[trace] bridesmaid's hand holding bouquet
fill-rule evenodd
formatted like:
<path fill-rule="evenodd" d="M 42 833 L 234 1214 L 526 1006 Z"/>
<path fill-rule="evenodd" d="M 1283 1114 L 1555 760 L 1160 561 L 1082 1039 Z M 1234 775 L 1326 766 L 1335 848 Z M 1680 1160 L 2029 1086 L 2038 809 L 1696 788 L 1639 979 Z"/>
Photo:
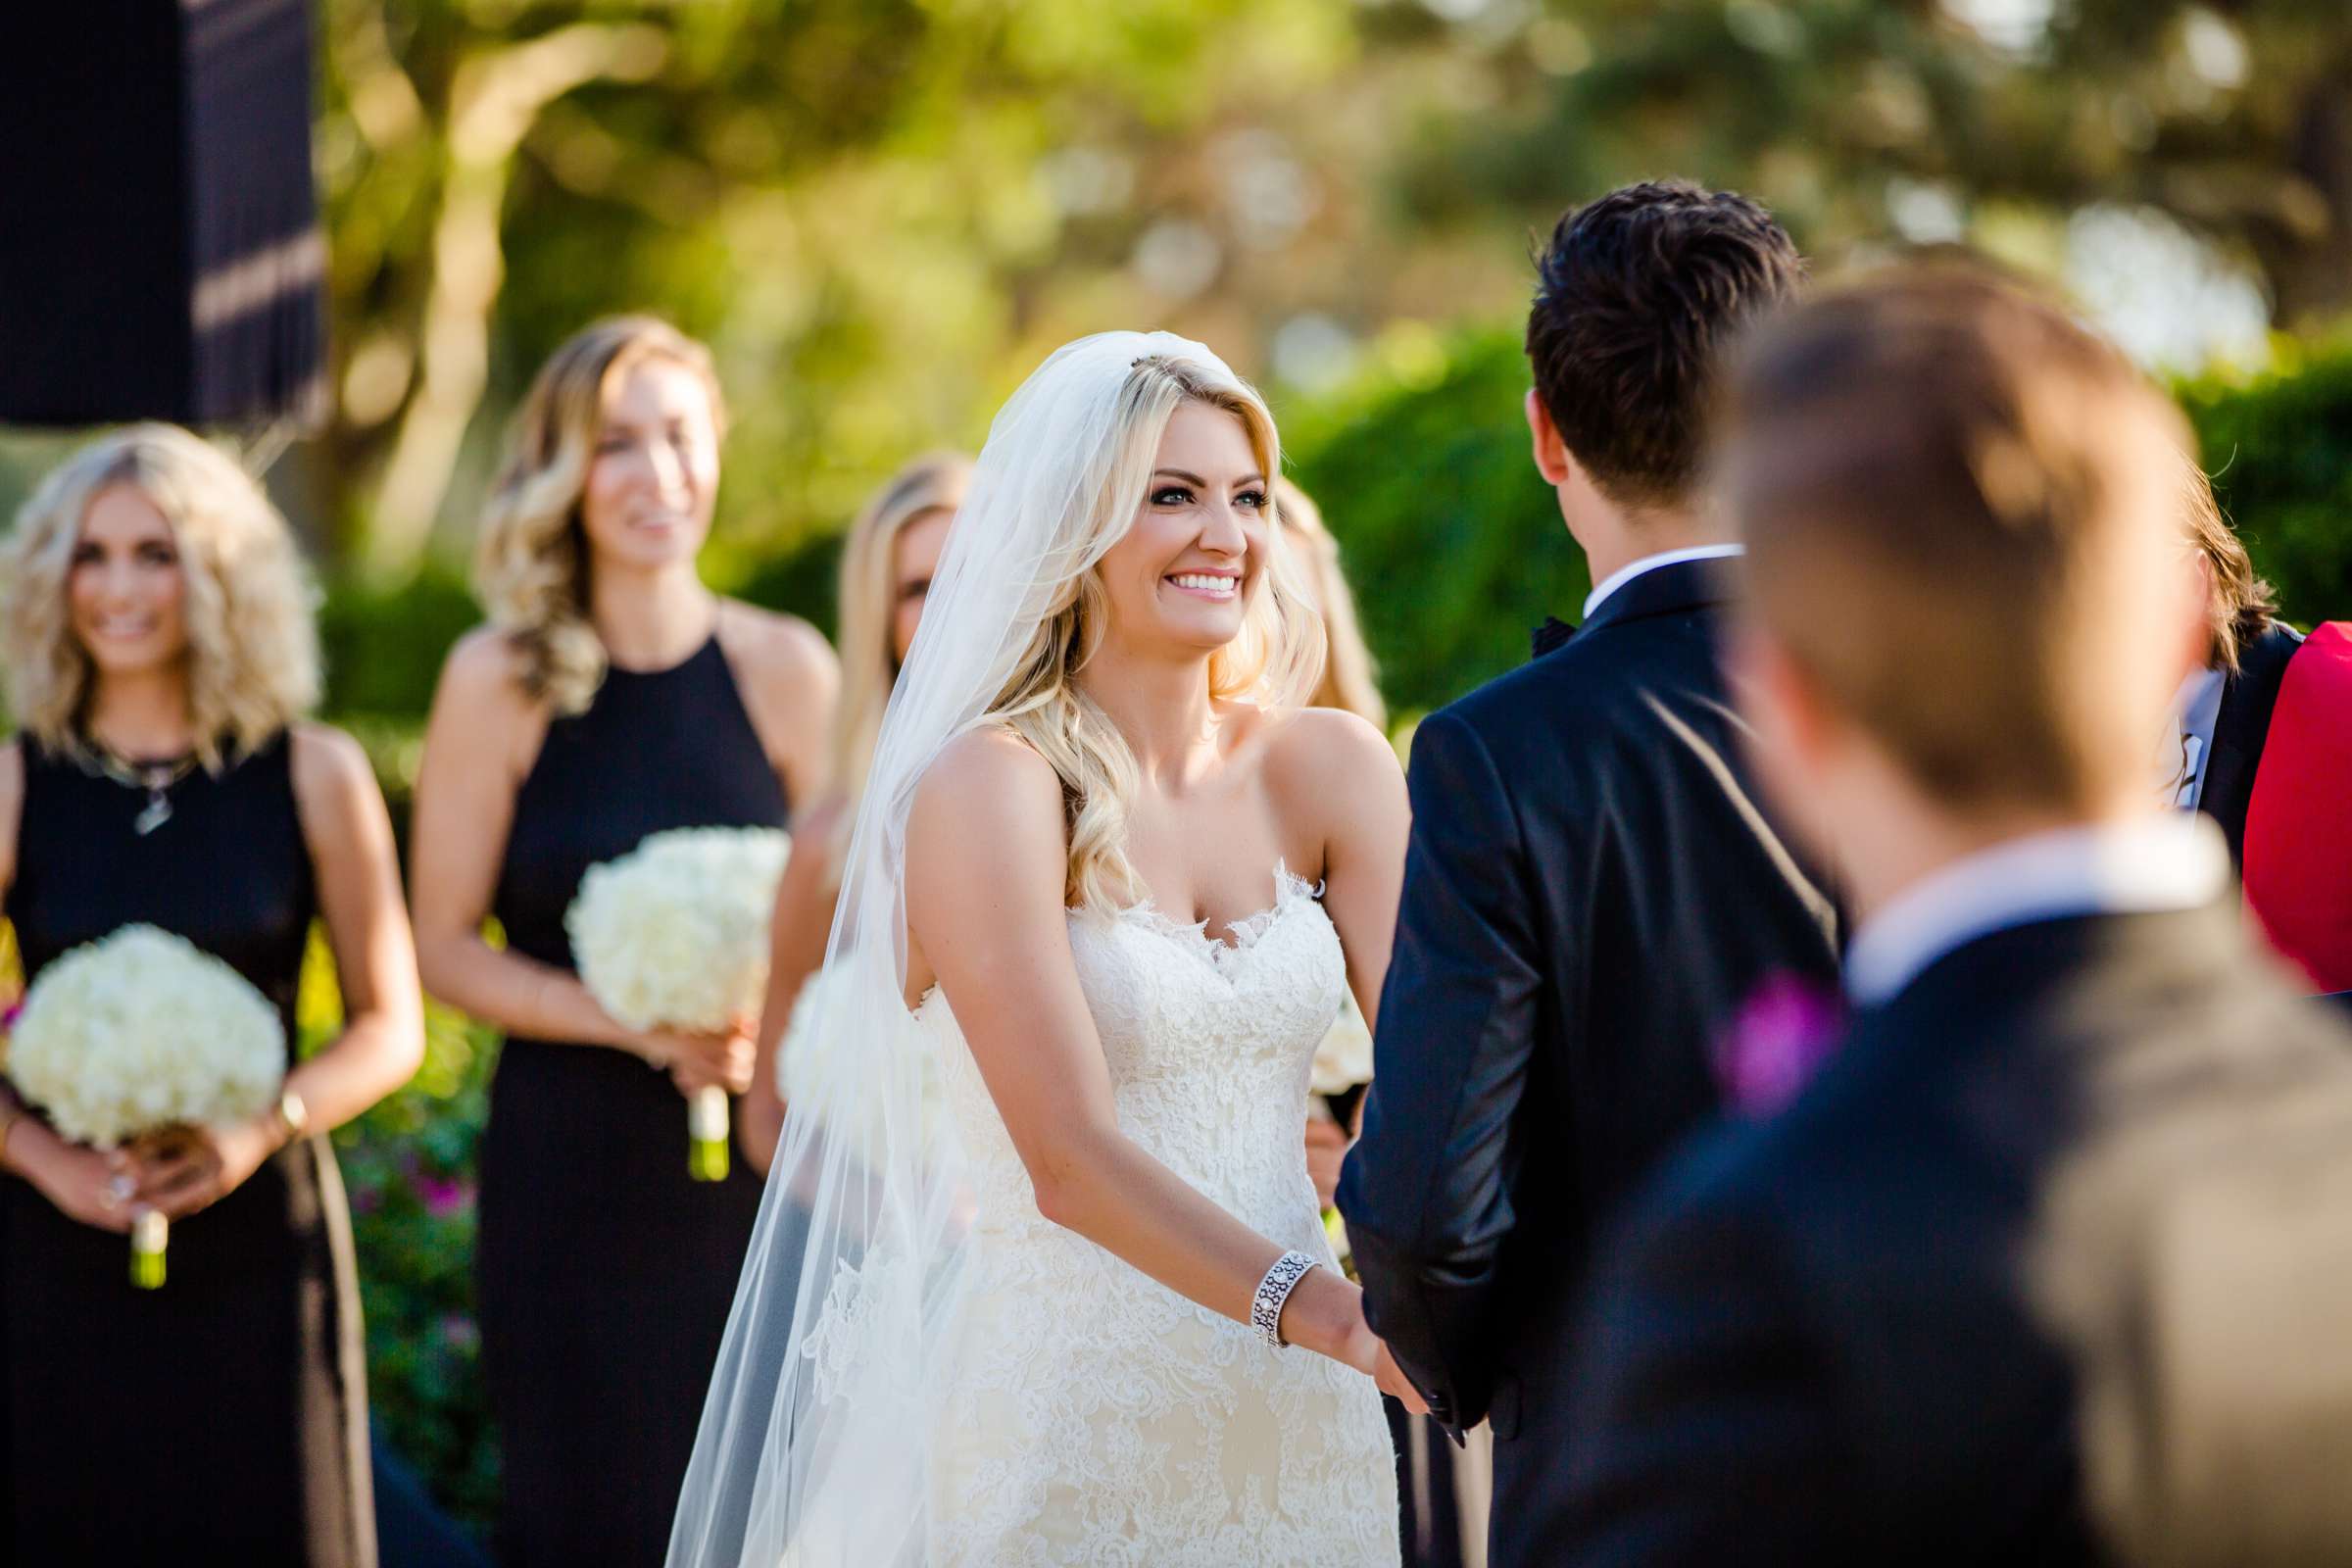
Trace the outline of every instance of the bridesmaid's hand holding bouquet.
<path fill-rule="evenodd" d="M 239 1185 L 272 1152 L 256 1120 L 281 1091 L 287 1063 L 284 1028 L 276 1010 L 231 967 L 180 938 L 145 925 L 131 925 L 57 958 L 34 981 L 9 1034 L 7 1068 L 16 1087 L 84 1157 L 56 1161 L 42 1184 L 63 1212 L 109 1229 L 129 1229 L 133 1237 L 132 1281 L 145 1289 L 162 1284 L 169 1219 L 194 1212 Z M 107 1185 L 91 1189 L 102 1168 Z"/>
<path fill-rule="evenodd" d="M 753 828 L 686 828 L 650 835 L 628 854 L 589 869 L 564 919 L 581 981 L 617 1023 L 666 1042 L 669 1049 L 651 1058 L 668 1069 L 689 1102 L 690 1172 L 699 1180 L 722 1180 L 728 1169 L 728 1095 L 748 1087 L 752 1054 L 748 1020 L 758 1015 L 768 965 L 768 923 L 791 842 L 781 830 Z"/>

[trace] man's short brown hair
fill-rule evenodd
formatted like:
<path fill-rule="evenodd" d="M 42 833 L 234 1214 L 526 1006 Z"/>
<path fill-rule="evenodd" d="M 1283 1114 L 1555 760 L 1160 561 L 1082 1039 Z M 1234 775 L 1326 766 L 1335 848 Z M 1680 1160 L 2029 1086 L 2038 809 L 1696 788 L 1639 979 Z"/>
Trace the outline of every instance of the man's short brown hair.
<path fill-rule="evenodd" d="M 1725 346 L 1756 318 L 1794 296 L 1804 277 L 1804 265 L 1792 241 L 1760 204 L 1735 193 L 1709 192 L 1683 180 L 1629 185 L 1563 216 L 1537 261 L 1539 282 L 1524 339 L 1537 392 L 1571 454 L 1607 497 L 1629 508 L 1682 506 L 1699 479 L 1711 394 Z"/>
<path fill-rule="evenodd" d="M 1898 270 L 1802 308 L 1761 333 L 1728 381 L 1723 495 L 1747 545 L 1751 603 L 1769 632 L 1838 709 L 1873 735 L 1931 798 L 1959 808 L 2086 807 L 2148 768 L 2188 623 L 2165 624 L 2167 610 L 2183 610 L 2176 460 L 2189 438 L 2179 414 L 2117 350 L 2053 307 L 1986 274 L 1946 266 Z"/>

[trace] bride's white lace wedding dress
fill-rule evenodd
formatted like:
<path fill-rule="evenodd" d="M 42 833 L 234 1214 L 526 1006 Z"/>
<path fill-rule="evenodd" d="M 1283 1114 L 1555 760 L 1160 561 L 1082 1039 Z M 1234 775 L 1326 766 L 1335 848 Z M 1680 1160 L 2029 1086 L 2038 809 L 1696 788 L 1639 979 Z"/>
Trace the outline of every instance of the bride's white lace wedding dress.
<path fill-rule="evenodd" d="M 936 1445 L 929 1557 L 940 1564 L 991 1568 L 1068 1563 L 1152 1565 L 1395 1564 L 1399 1556 L 1394 1456 L 1378 1395 L 1369 1378 L 1303 1348 L 1270 1349 L 1249 1329 L 1189 1301 L 1093 1243 L 1041 1217 L 1030 1183 L 943 998 L 934 992 L 917 1015 L 934 1040 L 978 1204 L 969 1239 L 970 1289 Z M 1121 1129 L 1189 1183 L 1277 1244 L 1334 1265 L 1301 1152 L 1311 1054 L 1339 1009 L 1347 979 L 1338 934 L 1308 884 L 1278 869 L 1276 903 L 1221 942 L 1141 906 L 1108 919 L 1072 915 L 1071 947 L 1109 1067 Z"/>

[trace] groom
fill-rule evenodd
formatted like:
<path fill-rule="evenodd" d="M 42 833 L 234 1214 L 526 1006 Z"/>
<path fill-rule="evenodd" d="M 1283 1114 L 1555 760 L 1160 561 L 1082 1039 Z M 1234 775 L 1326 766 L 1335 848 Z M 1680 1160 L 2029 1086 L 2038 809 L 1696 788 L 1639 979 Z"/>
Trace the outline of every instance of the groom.
<path fill-rule="evenodd" d="M 1365 1285 L 1369 1319 L 1441 1421 L 1457 1431 L 1491 1418 L 1495 1442 L 1491 1561 L 1499 1568 L 1535 1561 L 1542 1546 L 1517 1526 L 1561 1469 L 1570 1316 L 1596 1225 L 1668 1146 L 1719 1104 L 1711 1059 L 1743 1002 L 1774 981 L 1835 986 L 1836 919 L 1832 902 L 1782 841 L 1749 788 L 1716 653 L 1726 577 L 1740 550 L 1694 501 L 1708 390 L 1724 341 L 1796 293 L 1804 269 L 1788 235 L 1752 201 L 1677 182 L 1630 186 L 1562 218 L 1544 255 L 1526 340 L 1536 384 L 1525 402 L 1536 462 L 1596 581 L 1580 631 L 1547 625 L 1531 663 L 1432 715 L 1417 730 L 1410 774 L 1414 820 L 1396 947 L 1378 1020 L 1376 1076 L 1338 1198 Z"/>

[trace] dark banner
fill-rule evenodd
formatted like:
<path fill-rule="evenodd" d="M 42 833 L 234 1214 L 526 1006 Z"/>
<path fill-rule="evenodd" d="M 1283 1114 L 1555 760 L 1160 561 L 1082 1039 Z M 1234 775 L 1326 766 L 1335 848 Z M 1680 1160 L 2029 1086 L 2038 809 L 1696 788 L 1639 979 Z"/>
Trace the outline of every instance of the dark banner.
<path fill-rule="evenodd" d="M 213 425 L 291 416 L 308 424 L 324 412 L 323 249 L 311 168 L 312 42 L 308 0 L 81 0 L 12 8 L 0 48 L 0 421 L 79 424 L 150 417 Z"/>

